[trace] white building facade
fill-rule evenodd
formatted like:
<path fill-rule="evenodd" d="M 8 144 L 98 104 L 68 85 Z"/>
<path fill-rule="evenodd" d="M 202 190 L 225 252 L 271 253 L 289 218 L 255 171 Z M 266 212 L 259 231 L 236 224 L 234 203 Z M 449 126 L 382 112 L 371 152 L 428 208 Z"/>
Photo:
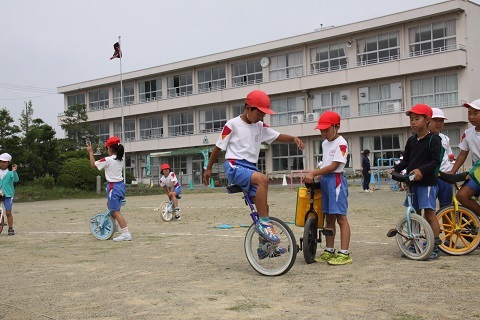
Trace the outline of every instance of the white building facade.
<path fill-rule="evenodd" d="M 64 108 L 77 103 L 87 104 L 88 121 L 103 142 L 111 135 L 121 136 L 121 116 L 123 112 L 127 169 L 141 182 L 157 181 L 160 163 L 168 162 L 184 184 L 202 184 L 203 166 L 226 121 L 242 113 L 246 95 L 257 88 L 269 94 L 275 115 L 265 117 L 265 122 L 281 133 L 287 133 L 302 138 L 307 147 L 302 152 L 293 144 L 273 144 L 264 148 L 260 154 L 259 169 L 268 174 L 281 176 L 292 171 L 313 169 L 322 155 L 320 131 L 314 129 L 319 116 L 325 111 L 332 110 L 340 114 L 342 118 L 340 132 L 349 144 L 350 159 L 346 170 L 361 170 L 361 151 L 368 148 L 371 152 L 371 162 L 374 167 L 390 165 L 386 159 L 398 158 L 403 151 L 406 140 L 412 133 L 405 111 L 420 102 L 442 109 L 448 118 L 443 132 L 449 136 L 456 156 L 461 135 L 468 126 L 467 111 L 462 104 L 480 98 L 478 87 L 480 83 L 480 43 L 478 36 L 480 28 L 480 5 L 462 0 L 452 0 L 437 4 L 378 18 L 336 27 L 327 27 L 302 35 L 123 74 L 123 109 L 121 103 L 119 75 L 59 87 L 58 92 L 64 94 Z M 217 166 L 215 179 L 222 180 L 221 166 Z M 59 121 L 66 115 L 60 114 Z"/>

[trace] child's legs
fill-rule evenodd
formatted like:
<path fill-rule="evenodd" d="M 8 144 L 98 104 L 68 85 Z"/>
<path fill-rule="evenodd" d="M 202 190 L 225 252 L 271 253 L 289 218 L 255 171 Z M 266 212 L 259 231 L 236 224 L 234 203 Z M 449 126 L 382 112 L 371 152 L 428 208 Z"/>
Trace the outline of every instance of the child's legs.
<path fill-rule="evenodd" d="M 336 215 L 334 214 L 325 214 L 326 224 L 326 228 L 329 229 L 333 230 L 333 235 L 331 236 L 326 236 L 326 247 L 329 248 L 334 248 L 334 243 L 336 227 L 335 225 L 336 219 Z"/>
<path fill-rule="evenodd" d="M 116 219 L 121 229 L 127 227 L 127 224 L 125 219 L 121 213 L 120 211 L 113 211 L 112 214 L 113 218 Z"/>
<path fill-rule="evenodd" d="M 350 228 L 348 220 L 346 215 L 342 215 L 338 214 L 336 216 L 340 229 L 341 245 L 341 250 L 347 250 L 349 249 L 350 237 Z"/>
<path fill-rule="evenodd" d="M 5 212 L 6 214 L 8 227 L 11 228 L 13 227 L 13 217 L 12 213 L 13 203 L 13 197 L 5 197 L 4 200 Z"/>
<path fill-rule="evenodd" d="M 425 218 L 430 225 L 432 229 L 433 233 L 435 237 L 439 237 L 440 229 L 435 210 L 431 209 L 424 209 L 424 214 Z"/>
<path fill-rule="evenodd" d="M 439 236 L 440 229 L 438 221 L 436 215 L 436 200 L 438 193 L 438 186 L 437 185 L 433 186 L 413 186 L 410 190 L 414 193 L 413 198 L 413 206 L 418 214 L 420 210 L 424 209 L 424 216 L 427 221 L 430 225 L 433 231 L 435 237 Z"/>
<path fill-rule="evenodd" d="M 254 172 L 251 176 L 251 184 L 257 187 L 256 194 L 253 198 L 255 205 L 260 217 L 268 217 L 269 212 L 268 211 L 268 178 L 265 174 L 258 172 Z"/>
<path fill-rule="evenodd" d="M 119 225 L 122 229 L 127 226 L 126 222 L 124 218 L 120 212 L 121 204 L 121 200 L 125 199 L 125 185 L 123 182 L 119 182 L 111 183 L 107 182 L 107 207 L 112 213 L 113 218 L 117 220 Z"/>
<path fill-rule="evenodd" d="M 470 199 L 474 196 L 477 196 L 479 193 L 479 188 L 476 184 L 472 179 L 468 179 L 464 184 L 457 193 L 456 195 L 457 199 L 462 205 L 471 210 L 478 216 L 480 216 L 480 206 L 477 201 Z"/>
<path fill-rule="evenodd" d="M 182 191 L 182 187 L 180 186 L 176 186 L 178 187 L 175 187 L 173 192 L 170 193 L 170 198 L 171 198 L 173 202 L 173 206 L 174 208 L 178 208 L 178 201 L 177 196 L 180 195 L 181 191 Z"/>
<path fill-rule="evenodd" d="M 369 185 L 370 183 L 371 177 L 369 173 L 363 173 L 363 190 L 367 190 L 369 189 Z"/>

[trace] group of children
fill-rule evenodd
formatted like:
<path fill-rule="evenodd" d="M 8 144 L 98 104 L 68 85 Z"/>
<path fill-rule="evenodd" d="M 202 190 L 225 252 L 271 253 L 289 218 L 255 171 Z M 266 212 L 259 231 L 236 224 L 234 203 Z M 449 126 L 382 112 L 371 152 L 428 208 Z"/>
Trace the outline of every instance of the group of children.
<path fill-rule="evenodd" d="M 451 187 L 438 179 L 436 173 L 438 167 L 442 172 L 455 173 L 464 162 L 470 150 L 474 162 L 480 160 L 480 144 L 474 140 L 480 135 L 480 99 L 463 105 L 468 108 L 468 118 L 473 127 L 468 129 L 462 137 L 459 147 L 461 151 L 452 167 L 450 160 L 452 156 L 448 138 L 440 132 L 446 118 L 442 110 L 419 103 L 406 113 L 410 118 L 410 127 L 416 133 L 407 140 L 402 159 L 388 173 L 405 171 L 414 178 L 410 189 L 414 195 L 412 204 L 420 215 L 422 209 L 434 233 L 436 246 L 430 258 L 437 258 L 440 253 L 437 246 L 442 243 L 439 237 L 440 227 L 435 213 L 437 196 L 441 206 L 450 204 L 452 200 Z M 222 150 L 226 151 L 223 167 L 229 183 L 237 185 L 248 192 L 254 202 L 259 215 L 259 220 L 255 227 L 260 236 L 259 247 L 264 241 L 279 242 L 275 229 L 269 218 L 268 193 L 268 177 L 257 169 L 257 164 L 262 142 L 270 144 L 275 141 L 296 144 L 299 149 L 304 150 L 304 143 L 300 138 L 275 131 L 262 121 L 265 115 L 274 113 L 270 106 L 270 100 L 267 94 L 260 90 L 254 90 L 247 95 L 243 113 L 225 124 L 212 152 L 203 177 L 206 185 L 210 179 L 212 167 Z M 339 134 L 340 124 L 340 115 L 331 111 L 326 111 L 321 115 L 315 128 L 319 130 L 324 139 L 322 143 L 323 157 L 320 166 L 305 176 L 305 183 L 316 183 L 322 194 L 322 211 L 326 217 L 326 227 L 335 230 L 338 223 L 340 231 L 340 248 L 337 254 L 334 247 L 335 234 L 326 237 L 326 249 L 315 261 L 320 262 L 327 262 L 332 265 L 343 265 L 353 263 L 349 253 L 350 227 L 347 217 L 348 203 L 348 188 L 347 181 L 343 173 L 347 161 L 348 147 L 346 140 Z M 121 229 L 121 235 L 112 240 L 117 241 L 133 240 L 120 210 L 125 200 L 125 186 L 122 175 L 124 148 L 118 137 L 110 137 L 106 143 L 108 156 L 95 161 L 92 146 L 87 146 L 91 166 L 100 170 L 104 169 L 107 183 L 107 206 Z M 11 171 L 7 170 L 12 158 L 8 153 L 0 154 L 0 194 L 5 204 L 10 235 L 14 234 L 13 227 L 12 206 L 14 190 L 13 183 L 18 181 L 17 166 L 13 165 Z M 178 202 L 182 189 L 181 185 L 168 164 L 161 164 L 160 186 L 174 203 L 175 219 L 180 220 Z M 480 194 L 480 187 L 471 179 L 465 183 L 457 194 L 457 200 L 480 216 L 480 205 L 471 197 Z M 370 174 L 369 151 L 364 153 L 364 176 Z"/>

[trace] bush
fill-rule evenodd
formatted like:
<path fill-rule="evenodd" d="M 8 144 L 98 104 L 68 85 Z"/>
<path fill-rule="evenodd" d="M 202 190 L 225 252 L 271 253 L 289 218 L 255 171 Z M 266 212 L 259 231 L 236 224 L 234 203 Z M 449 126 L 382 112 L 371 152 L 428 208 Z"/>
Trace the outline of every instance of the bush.
<path fill-rule="evenodd" d="M 88 191 L 96 189 L 96 176 L 100 173 L 96 168 L 92 168 L 88 159 L 68 159 L 61 168 L 60 173 L 59 179 L 62 186 L 72 188 L 77 188 L 83 190 L 88 190 Z M 60 177 L 65 175 L 72 178 Z M 71 184 L 64 184 L 68 182 Z"/>
<path fill-rule="evenodd" d="M 57 185 L 61 187 L 67 188 L 71 188 L 75 183 L 74 179 L 72 176 L 64 174 L 61 174 L 57 179 Z"/>
<path fill-rule="evenodd" d="M 55 186 L 55 181 L 53 177 L 48 175 L 35 179 L 35 185 L 38 185 L 48 190 L 53 190 Z"/>

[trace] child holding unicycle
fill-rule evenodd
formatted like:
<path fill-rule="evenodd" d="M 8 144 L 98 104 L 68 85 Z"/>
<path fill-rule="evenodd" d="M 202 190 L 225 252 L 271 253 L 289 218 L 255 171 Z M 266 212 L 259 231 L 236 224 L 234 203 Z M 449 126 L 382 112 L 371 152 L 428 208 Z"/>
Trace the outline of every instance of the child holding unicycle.
<path fill-rule="evenodd" d="M 180 209 L 178 206 L 178 199 L 182 198 L 180 196 L 182 189 L 182 187 L 176 176 L 174 172 L 171 172 L 171 169 L 168 163 L 162 164 L 160 169 L 162 174 L 159 180 L 159 185 L 163 188 L 169 199 L 169 201 L 173 201 L 174 220 L 181 220 L 180 213 L 179 215 Z"/>
<path fill-rule="evenodd" d="M 17 165 L 15 164 L 12 165 L 12 170 L 7 169 L 11 161 L 12 157 L 9 153 L 4 153 L 0 155 L 0 196 L 4 203 L 6 213 L 8 228 L 8 235 L 14 235 L 12 210 L 14 193 L 14 183 L 18 182 L 19 178 L 17 172 Z M 1 220 L 0 223 L 4 223 Z"/>
<path fill-rule="evenodd" d="M 112 213 L 113 218 L 117 221 L 121 229 L 122 234 L 119 236 L 113 239 L 113 241 L 128 241 L 132 240 L 126 221 L 120 211 L 122 202 L 125 202 L 125 193 L 126 187 L 123 178 L 123 164 L 124 148 L 118 137 L 112 136 L 106 141 L 105 146 L 107 149 L 108 156 L 95 161 L 92 146 L 87 143 L 87 149 L 91 166 L 100 170 L 104 169 L 106 181 L 107 207 Z"/>

